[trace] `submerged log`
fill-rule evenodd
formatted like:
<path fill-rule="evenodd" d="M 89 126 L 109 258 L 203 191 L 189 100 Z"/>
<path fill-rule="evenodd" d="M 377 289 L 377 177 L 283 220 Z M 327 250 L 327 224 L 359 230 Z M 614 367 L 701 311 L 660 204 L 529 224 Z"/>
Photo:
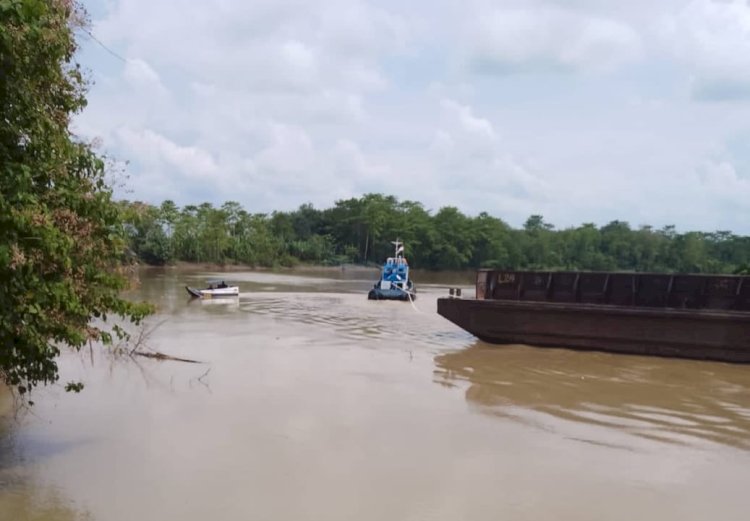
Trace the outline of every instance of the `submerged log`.
<path fill-rule="evenodd" d="M 151 352 L 135 351 L 131 353 L 134 355 L 164 361 L 177 361 L 181 362 L 199 364 L 204 363 L 196 360 L 176 357 L 162 353 L 158 352 Z"/>

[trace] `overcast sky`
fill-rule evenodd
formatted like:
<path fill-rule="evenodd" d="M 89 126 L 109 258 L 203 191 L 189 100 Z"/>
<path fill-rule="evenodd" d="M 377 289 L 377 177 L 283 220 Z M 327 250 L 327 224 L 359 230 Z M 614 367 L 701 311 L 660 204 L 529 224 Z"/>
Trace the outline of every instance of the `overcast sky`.
<path fill-rule="evenodd" d="M 180 204 L 237 200 L 252 212 L 294 208 L 307 201 L 324 208 L 341 198 L 381 192 L 423 202 L 431 210 L 451 204 L 472 215 L 484 210 L 518 226 L 531 213 L 540 213 L 559 227 L 620 219 L 634 224 L 676 224 L 679 229 L 727 229 L 750 234 L 750 5 L 747 0 L 497 0 L 493 1 L 225 0 L 202 2 L 183 0 L 87 0 L 95 37 L 124 58 L 124 63 L 84 35 L 81 59 L 94 80 L 88 109 L 75 121 L 76 132 L 87 138 L 101 138 L 104 150 L 128 164 L 128 198 L 157 203 L 168 197 Z"/>

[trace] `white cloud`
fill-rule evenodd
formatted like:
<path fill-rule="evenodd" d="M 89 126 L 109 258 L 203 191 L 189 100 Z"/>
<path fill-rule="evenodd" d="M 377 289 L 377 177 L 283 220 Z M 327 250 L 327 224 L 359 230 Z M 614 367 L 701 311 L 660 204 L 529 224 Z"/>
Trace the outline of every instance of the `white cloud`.
<path fill-rule="evenodd" d="M 315 158 L 315 151 L 312 141 L 304 129 L 280 124 L 273 124 L 271 129 L 272 141 L 271 145 L 258 154 L 255 161 L 258 168 L 277 174 L 291 173 L 299 175 L 313 174 L 306 170 L 313 165 Z"/>
<path fill-rule="evenodd" d="M 96 24 L 96 31 L 109 44 L 125 43 L 129 55 L 146 56 L 161 67 L 185 72 L 194 76 L 210 76 L 221 79 L 222 83 L 255 90 L 315 90 L 321 81 L 349 83 L 354 87 L 380 88 L 384 81 L 373 62 L 378 53 L 400 48 L 404 43 L 406 31 L 401 19 L 365 2 L 312 0 L 306 3 L 295 0 L 258 0 L 250 3 L 231 0 L 223 3 L 219 9 L 200 3 L 188 3 L 177 0 L 164 0 L 156 3 L 143 0 L 114 2 L 110 15 Z"/>
<path fill-rule="evenodd" d="M 167 138 L 150 130 L 135 131 L 128 128 L 118 130 L 118 137 L 123 146 L 141 161 L 154 166 L 163 166 L 181 173 L 186 176 L 206 181 L 214 177 L 218 170 L 216 163 L 210 153 L 195 147 L 178 145 Z"/>
<path fill-rule="evenodd" d="M 115 130 L 113 141 L 125 157 L 133 158 L 137 172 L 130 176 L 128 189 L 132 191 L 132 196 L 137 199 L 154 200 L 184 198 L 176 196 L 186 189 L 197 187 L 209 187 L 203 191 L 214 194 L 217 186 L 227 184 L 230 180 L 220 176 L 220 169 L 214 157 L 208 152 L 196 147 L 179 145 L 168 138 L 150 130 L 136 130 L 126 127 Z"/>
<path fill-rule="evenodd" d="M 745 0 L 692 0 L 675 15 L 666 18 L 664 24 L 664 38 L 672 44 L 679 58 L 690 67 L 693 77 L 691 83 L 692 94 L 698 99 L 713 100 L 725 100 L 750 98 L 750 4 Z"/>
<path fill-rule="evenodd" d="M 317 10 L 319 14 L 318 38 L 328 49 L 335 49 L 337 54 L 356 58 L 365 55 L 374 55 L 380 52 L 402 48 L 407 45 L 409 29 L 406 22 L 399 16 L 379 7 L 377 2 L 364 3 L 360 1 L 341 0 L 320 2 Z"/>
<path fill-rule="evenodd" d="M 369 192 L 380 192 L 387 191 L 394 194 L 399 192 L 398 187 L 402 185 L 403 173 L 393 171 L 388 165 L 377 163 L 367 156 L 356 142 L 344 138 L 337 141 L 332 152 L 333 176 L 331 180 L 331 187 L 340 184 L 350 193 L 346 195 Z"/>
<path fill-rule="evenodd" d="M 506 217 L 518 220 L 525 217 L 531 204 L 544 206 L 549 193 L 549 185 L 535 173 L 530 165 L 515 157 L 504 145 L 493 124 L 487 119 L 476 115 L 472 107 L 452 99 L 442 98 L 439 103 L 441 111 L 440 123 L 435 133 L 422 171 L 428 172 L 427 177 L 441 179 L 439 184 L 430 186 L 428 178 L 423 180 L 422 188 L 431 192 L 431 197 L 443 204 L 457 205 L 469 211 L 477 212 L 486 209 L 503 212 Z"/>
<path fill-rule="evenodd" d="M 139 88 L 156 88 L 160 90 L 164 89 L 159 76 L 148 63 L 141 59 L 131 59 L 126 62 L 123 74 L 123 78 L 134 87 Z"/>
<path fill-rule="evenodd" d="M 465 35 L 473 40 L 468 57 L 476 71 L 491 73 L 504 73 L 534 70 L 585 70 L 606 71 L 637 58 L 641 51 L 641 42 L 639 34 L 624 22 L 551 5 L 531 3 L 525 7 L 492 7 L 478 14 L 475 26 L 470 26 L 471 34 Z"/>
<path fill-rule="evenodd" d="M 732 163 L 727 160 L 712 160 L 706 162 L 698 172 L 701 187 L 705 195 L 712 200 L 717 200 L 743 206 L 747 206 L 750 199 L 750 179 L 741 177 Z"/>
<path fill-rule="evenodd" d="M 495 133 L 492 125 L 488 120 L 481 118 L 475 116 L 471 107 L 456 102 L 450 99 L 442 99 L 441 105 L 446 115 L 450 118 L 457 120 L 460 126 L 461 130 L 473 136 L 491 140 L 495 140 Z"/>
<path fill-rule="evenodd" d="M 748 231 L 747 159 L 734 157 L 750 146 L 750 106 L 741 102 L 750 69 L 747 5 L 740 1 L 678 0 L 620 2 L 593 0 L 468 0 L 460 4 L 358 0 L 225 0 L 211 5 L 178 1 L 106 0 L 105 14 L 94 21 L 94 34 L 127 60 L 123 65 L 91 40 L 85 46 L 85 64 L 95 71 L 88 109 L 75 121 L 79 134 L 102 138 L 105 147 L 121 160 L 130 160 L 131 197 L 157 202 L 168 196 L 181 204 L 236 199 L 253 211 L 288 209 L 308 201 L 323 207 L 338 199 L 374 190 L 424 202 L 429 209 L 452 203 L 468 213 L 487 210 L 518 225 L 535 212 L 560 226 L 624 219 L 635 223 Z M 719 86 L 732 103 L 710 104 L 692 102 L 687 87 L 692 76 L 693 96 L 718 98 Z"/>

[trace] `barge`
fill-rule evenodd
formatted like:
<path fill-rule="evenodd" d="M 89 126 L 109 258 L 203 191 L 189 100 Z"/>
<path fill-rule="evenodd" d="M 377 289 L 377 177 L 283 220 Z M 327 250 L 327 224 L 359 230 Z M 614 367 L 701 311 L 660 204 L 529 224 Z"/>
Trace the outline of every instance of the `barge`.
<path fill-rule="evenodd" d="M 499 270 L 479 270 L 476 281 L 475 299 L 438 298 L 438 313 L 483 341 L 499 344 L 523 344 L 545 347 L 562 347 L 623 353 L 750 363 L 750 276 L 629 273 L 510 271 Z"/>

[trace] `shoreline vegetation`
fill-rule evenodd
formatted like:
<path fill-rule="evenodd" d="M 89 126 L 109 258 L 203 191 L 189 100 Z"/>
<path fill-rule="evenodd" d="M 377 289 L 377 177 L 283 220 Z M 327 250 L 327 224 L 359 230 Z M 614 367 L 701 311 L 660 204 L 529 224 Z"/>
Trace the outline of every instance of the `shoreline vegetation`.
<path fill-rule="evenodd" d="M 314 269 L 336 268 L 355 269 L 377 268 L 393 252 L 392 239 L 405 241 L 407 258 L 413 268 L 437 271 L 461 271 L 481 268 L 700 273 L 750 273 L 750 238 L 727 231 L 678 233 L 674 225 L 660 228 L 644 225 L 634 228 L 629 223 L 615 220 L 603 226 L 587 223 L 559 230 L 540 215 L 531 215 L 521 228 L 513 228 L 501 219 L 482 212 L 475 216 L 467 216 L 454 207 L 444 207 L 433 213 L 420 203 L 381 194 L 367 194 L 362 197 L 336 201 L 332 207 L 320 210 L 307 203 L 289 212 L 252 213 L 233 200 L 218 206 L 207 203 L 179 207 L 169 199 L 158 206 L 138 201 L 119 201 L 130 256 L 147 265 L 162 266 L 203 266 L 218 270 L 285 268 Z"/>
<path fill-rule="evenodd" d="M 168 264 L 154 264 L 142 263 L 138 268 L 153 269 L 173 269 L 181 271 L 212 271 L 223 272 L 260 271 L 288 271 L 303 272 L 307 271 L 314 272 L 326 272 L 357 271 L 370 272 L 379 270 L 380 266 L 373 263 L 367 265 L 351 264 L 330 265 L 320 264 L 301 263 L 290 266 L 262 266 L 231 262 L 226 263 L 174 261 Z"/>
<path fill-rule="evenodd" d="M 127 266 L 123 265 L 124 242 L 121 215 L 108 182 L 108 158 L 98 155 L 94 144 L 81 140 L 71 132 L 71 119 L 86 106 L 87 76 L 75 59 L 78 46 L 75 36 L 79 30 L 87 31 L 88 19 L 83 7 L 74 0 L 0 0 L 0 169 L 0 300 L 0 380 L 31 406 L 29 395 L 35 387 L 59 381 L 57 360 L 63 345 L 78 349 L 93 343 L 109 344 L 128 335 L 120 325 L 108 326 L 105 318 L 115 316 L 137 325 L 154 309 L 148 304 L 125 300 L 121 293 L 128 287 Z M 68 382 L 64 389 L 78 393 L 83 387 L 82 382 Z"/>

